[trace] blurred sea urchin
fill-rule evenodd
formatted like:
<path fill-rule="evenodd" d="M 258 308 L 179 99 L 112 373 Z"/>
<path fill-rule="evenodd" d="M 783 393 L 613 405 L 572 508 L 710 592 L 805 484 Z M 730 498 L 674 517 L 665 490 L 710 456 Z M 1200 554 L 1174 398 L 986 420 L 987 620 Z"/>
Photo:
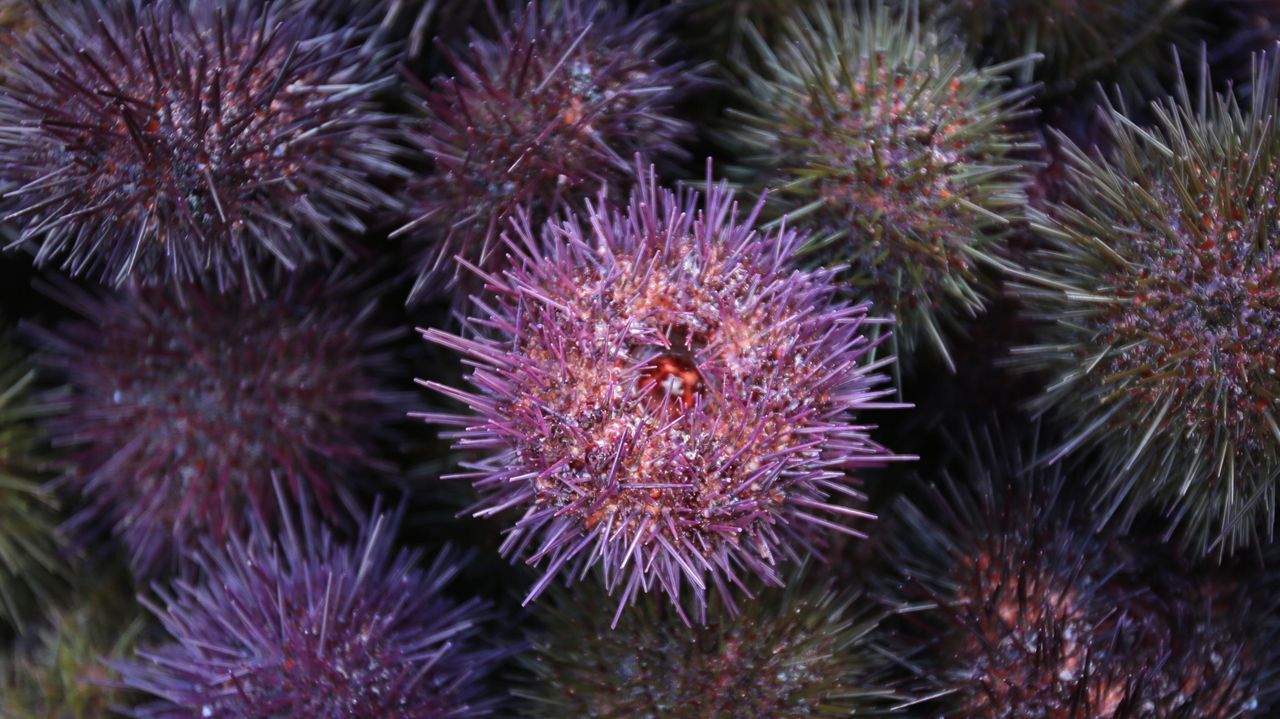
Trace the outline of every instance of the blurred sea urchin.
<path fill-rule="evenodd" d="M 547 625 L 523 660 L 531 675 L 514 693 L 526 699 L 523 716 L 547 719 L 629 719 L 641 717 L 679 717 L 683 719 L 796 719 L 820 716 L 861 716 L 885 709 L 896 696 L 884 683 L 885 654 L 876 637 L 877 620 L 864 597 L 841 597 L 833 588 L 802 577 L 793 578 L 785 589 L 768 589 L 738 615 L 730 617 L 717 597 L 712 599 L 709 625 L 688 628 L 662 600 L 647 596 L 612 629 L 608 614 L 599 607 L 579 607 L 561 592 L 540 613 Z"/>
<path fill-rule="evenodd" d="M 365 29 L 336 27 L 306 14 L 256 0 L 122 0 L 36 4 L 39 26 L 22 39 L 0 90 L 0 183 L 8 187 L 0 207 L 22 229 L 16 244 L 33 250 L 37 266 L 54 263 L 74 274 L 91 274 L 117 286 L 131 277 L 148 284 L 205 280 L 221 289 L 243 281 L 260 290 L 262 261 L 289 268 L 342 251 L 363 228 L 359 213 L 396 204 L 374 184 L 377 178 L 397 174 L 389 122 L 370 101 L 390 77 L 381 54 L 359 52 Z"/>
<path fill-rule="evenodd" d="M 1036 215 L 1034 223 L 1049 245 L 1031 259 L 1033 272 L 1018 290 L 1042 328 L 1039 343 L 1019 350 L 1020 361 L 1049 374 L 1049 382 L 1033 408 L 1058 412 L 1079 428 L 1051 459 L 1083 446 L 1100 448 L 1104 470 L 1098 490 L 1104 513 L 1130 519 L 1143 507 L 1155 502 L 1187 543 L 1200 552 L 1230 553 L 1254 542 L 1260 530 L 1270 535 L 1280 471 L 1280 380 L 1280 215 L 1275 198 L 1280 189 L 1280 76 L 1268 62 L 1256 66 L 1252 99 L 1242 108 L 1234 97 L 1182 87 L 1178 97 L 1153 106 L 1155 126 L 1141 129 L 1115 108 L 1107 114 L 1116 149 L 1103 158 L 1066 144 L 1071 166 L 1068 197 Z"/>
<path fill-rule="evenodd" d="M 422 117 L 409 125 L 408 138 L 433 167 L 410 187 L 416 218 L 396 234 L 422 234 L 431 243 L 413 295 L 420 296 L 433 284 L 456 280 L 455 254 L 485 269 L 501 269 L 503 249 L 498 237 L 522 209 L 543 220 L 573 201 L 588 198 L 605 185 L 631 177 L 636 152 L 656 161 L 685 156 L 680 144 L 693 129 L 673 114 L 673 108 L 699 80 L 691 67 L 667 63 L 672 45 L 657 14 L 632 14 L 603 0 L 535 0 L 505 19 L 488 0 L 497 36 L 489 39 L 474 33 L 465 53 L 444 49 L 456 75 L 438 78 L 429 86 L 418 84 Z"/>
<path fill-rule="evenodd" d="M 193 286 L 176 293 L 166 288 L 133 288 L 114 295 L 97 295 L 70 287 L 50 292 L 82 317 L 51 329 L 31 330 L 43 347 L 38 361 L 66 380 L 70 390 L 55 396 L 58 413 L 47 422 L 53 444 L 71 449 L 65 482 L 87 501 L 72 521 L 78 533 L 108 525 L 126 542 L 132 567 L 143 576 L 166 568 L 176 552 L 207 534 L 220 541 L 242 525 L 247 509 L 271 514 L 271 476 L 278 475 L 295 498 L 310 494 L 330 517 L 345 498 L 348 474 L 386 472 L 377 439 L 397 416 L 398 394 L 385 388 L 382 373 L 387 364 L 386 344 L 395 333 L 374 328 L 374 303 L 358 295 L 357 279 L 338 272 L 295 274 L 269 297 L 251 298 L 247 290 L 224 294 Z"/>

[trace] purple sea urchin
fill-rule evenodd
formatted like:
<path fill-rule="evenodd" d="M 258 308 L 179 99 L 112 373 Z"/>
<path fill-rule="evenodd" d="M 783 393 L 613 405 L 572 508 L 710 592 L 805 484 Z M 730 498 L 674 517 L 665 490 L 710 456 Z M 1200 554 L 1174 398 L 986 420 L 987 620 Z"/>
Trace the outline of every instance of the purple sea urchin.
<path fill-rule="evenodd" d="M 305 489 L 330 513 L 345 491 L 342 482 L 350 471 L 383 471 L 376 438 L 394 417 L 398 396 L 384 388 L 380 374 L 390 333 L 375 329 L 370 316 L 375 306 L 352 292 L 355 281 L 338 273 L 316 277 L 295 275 L 269 298 L 251 298 L 246 290 L 220 295 L 207 288 L 187 287 L 179 294 L 164 288 L 133 289 L 114 296 L 97 296 L 71 288 L 62 291 L 65 303 L 84 317 L 52 330 L 34 330 L 44 348 L 39 361 L 66 378 L 71 390 L 58 400 L 60 412 L 48 422 L 53 443 L 73 449 L 66 481 L 88 501 L 73 523 L 81 527 L 108 522 L 127 543 L 133 568 L 144 576 L 163 567 L 174 553 L 204 534 L 220 539 L 241 525 L 247 507 L 271 514 L 271 477 L 277 474 L 296 497 Z"/>
<path fill-rule="evenodd" d="M 877 617 L 856 608 L 862 598 L 842 598 L 829 587 L 799 588 L 805 580 L 796 577 L 785 589 L 768 590 L 737 616 L 728 616 L 718 598 L 711 599 L 713 623 L 689 629 L 666 604 L 649 597 L 611 629 L 608 612 L 568 604 L 561 595 L 542 613 L 548 627 L 522 661 L 532 676 L 515 693 L 527 700 L 522 717 L 604 719 L 675 716 L 685 719 L 790 718 L 863 715 L 886 707 L 895 694 L 883 684 L 884 652 L 876 643 Z"/>
<path fill-rule="evenodd" d="M 1250 615 L 1244 595 L 1216 594 L 1179 575 L 1176 562 L 1158 568 L 1168 586 L 1153 586 L 1127 544 L 1117 537 L 1097 534 L 1071 500 L 1071 480 L 1057 467 L 1034 465 L 1035 445 L 1009 444 L 999 433 L 981 432 L 968 435 L 960 475 L 946 477 L 922 507 L 900 501 L 887 555 L 904 580 L 896 592 L 909 606 L 925 598 L 938 606 L 904 614 L 901 651 L 918 671 L 911 690 L 934 698 L 937 709 L 928 716 L 960 716 L 976 718 L 1133 719 L 1152 717 L 1245 717 L 1276 698 L 1269 639 L 1275 625 L 1261 613 Z M 1220 600 L 1217 605 L 1199 600 L 1213 596 Z M 1256 633 L 1239 630 L 1249 624 Z"/>
<path fill-rule="evenodd" d="M 261 259 L 289 268 L 346 248 L 344 233 L 363 230 L 356 213 L 395 203 L 373 183 L 376 177 L 395 174 L 389 122 L 371 106 L 371 98 L 388 78 L 379 55 L 359 52 L 365 30 L 334 28 L 301 12 L 288 13 L 256 0 L 90 1 L 39 5 L 40 27 L 23 40 L 0 92 L 0 183 L 11 188 L 0 204 L 22 230 L 16 244 L 32 247 L 38 266 L 54 262 L 74 274 L 92 273 L 117 286 L 133 276 L 148 284 L 210 279 L 220 288 L 243 280 L 258 290 Z"/>
<path fill-rule="evenodd" d="M 394 520 L 382 515 L 366 523 L 355 546 L 340 545 L 326 529 L 312 527 L 304 512 L 302 534 L 287 519 L 284 537 L 277 542 L 260 523 L 246 539 L 234 538 L 222 549 L 210 543 L 191 557 L 205 575 L 196 582 L 176 582 L 151 606 L 173 641 L 138 653 L 138 660 L 118 665 L 123 684 L 156 697 L 133 712 L 134 717 L 153 719 L 304 717 L 311 719 L 449 719 L 489 715 L 495 702 L 481 692 L 481 680 L 498 655 L 476 643 L 486 608 L 476 599 L 455 603 L 442 593 L 460 567 L 448 552 L 440 553 L 425 572 L 417 567 L 418 553 L 394 549 Z"/>
<path fill-rule="evenodd" d="M 545 224 L 539 237 L 523 223 L 508 244 L 515 266 L 499 275 L 484 275 L 487 290 L 464 337 L 426 329 L 427 340 L 456 349 L 474 365 L 470 392 L 429 382 L 425 385 L 467 404 L 473 414 L 424 414 L 429 422 L 461 427 L 456 447 L 489 452 L 465 474 L 483 494 L 477 514 L 486 517 L 514 507 L 524 513 L 509 531 L 501 550 L 545 568 L 527 599 L 535 599 L 559 572 L 601 565 L 609 592 L 621 588 L 619 612 L 640 593 L 658 588 L 675 600 L 690 590 L 701 607 L 708 587 L 718 591 L 732 608 L 729 588 L 756 574 L 770 585 L 782 584 L 778 561 L 821 549 L 827 530 L 860 534 L 848 521 L 871 516 L 832 497 L 862 498 L 848 471 L 897 459 L 871 440 L 857 413 L 884 406 L 875 371 L 892 360 L 865 362 L 876 342 L 866 337 L 867 305 L 840 304 L 831 271 L 796 271 L 789 262 L 802 237 L 787 228 L 758 235 L 755 224 L 759 209 L 740 217 L 731 192 L 708 181 L 705 193 L 658 191 L 652 170 L 624 209 L 589 208 L 587 214 Z"/>
<path fill-rule="evenodd" d="M 849 0 L 830 8 L 822 2 L 785 20 L 777 51 L 759 40 L 760 70 L 744 65 L 743 109 L 733 114 L 727 135 L 745 155 L 741 175 L 761 186 L 775 187 L 772 206 L 814 234 L 810 246 L 851 265 L 848 279 L 853 288 L 896 316 L 899 355 L 910 358 L 920 342 L 935 350 L 951 365 L 945 337 L 950 329 L 983 310 L 989 290 L 983 270 L 997 265 L 1001 235 L 1026 204 L 1027 172 L 1017 153 L 1029 145 L 1010 125 L 1024 113 L 1025 90 L 1005 91 L 999 68 L 974 69 L 962 45 L 928 22 L 918 22 L 912 9 L 893 8 L 882 0 L 857 7 Z"/>
<path fill-rule="evenodd" d="M 1051 381 L 1033 406 L 1038 411 L 1057 410 L 1080 428 L 1052 458 L 1084 445 L 1100 447 L 1105 470 L 1098 491 L 1107 517 L 1118 513 L 1127 521 L 1146 504 L 1157 503 L 1186 542 L 1202 552 L 1229 553 L 1254 541 L 1261 525 L 1273 523 L 1280 466 L 1280 376 L 1280 253 L 1275 196 L 1280 189 L 1280 130 L 1277 126 L 1279 76 L 1268 64 L 1256 68 L 1252 105 L 1243 110 L 1233 98 L 1182 89 L 1178 99 L 1156 105 L 1154 128 L 1139 128 L 1114 108 L 1108 114 L 1116 149 L 1109 158 L 1093 157 L 1069 144 L 1071 197 L 1036 215 L 1035 224 L 1051 246 L 1032 258 L 1034 275 L 1018 290 L 1042 325 L 1041 343 L 1019 350 L 1024 363 L 1050 373 Z"/>
<path fill-rule="evenodd" d="M 457 75 L 418 88 L 423 118 L 412 126 L 408 138 L 434 166 L 412 189 L 417 218 L 397 232 L 430 235 L 429 258 L 412 293 L 418 297 L 432 280 L 447 280 L 455 270 L 451 261 L 456 254 L 487 270 L 501 267 L 499 235 L 522 208 L 541 218 L 549 217 L 572 199 L 586 199 L 603 185 L 631 176 L 636 152 L 653 159 L 684 156 L 678 143 L 692 132 L 690 126 L 672 115 L 673 107 L 697 81 L 690 68 L 660 62 L 671 49 L 655 14 L 632 15 L 601 0 L 553 0 L 533 3 L 504 20 L 491 0 L 489 6 L 498 30 L 494 40 L 473 34 L 467 56 L 446 52 Z"/>

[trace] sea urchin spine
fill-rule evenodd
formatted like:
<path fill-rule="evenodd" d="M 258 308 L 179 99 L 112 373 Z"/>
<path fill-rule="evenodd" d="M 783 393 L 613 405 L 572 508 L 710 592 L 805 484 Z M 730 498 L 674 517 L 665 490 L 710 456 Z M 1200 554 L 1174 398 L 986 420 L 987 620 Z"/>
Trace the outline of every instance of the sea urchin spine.
<path fill-rule="evenodd" d="M 898 459 L 872 440 L 856 415 L 868 409 L 901 406 L 877 401 L 889 391 L 875 387 L 889 359 L 867 362 L 876 341 L 867 338 L 867 306 L 840 303 L 832 272 L 795 270 L 790 261 L 802 237 L 785 227 L 760 235 L 755 225 L 760 207 L 741 217 L 730 191 L 709 181 L 704 194 L 658 190 L 653 171 L 621 210 L 591 206 L 585 214 L 547 223 L 538 237 L 526 222 L 507 241 L 516 266 L 500 274 L 482 274 L 487 288 L 463 337 L 426 329 L 427 340 L 459 350 L 474 366 L 471 392 L 430 382 L 425 385 L 466 404 L 473 414 L 426 414 L 429 422 L 459 427 L 457 448 L 489 452 L 465 474 L 483 494 L 477 514 L 487 517 L 512 508 L 524 513 L 507 534 L 502 550 L 545 568 L 528 597 L 535 598 L 559 572 L 600 565 L 609 591 L 621 588 L 619 612 L 641 592 L 657 588 L 676 600 L 689 588 L 702 606 L 708 588 L 726 596 L 747 574 L 779 586 L 778 561 L 821 550 L 826 531 L 861 534 L 850 522 L 871 515 L 842 501 L 862 499 L 851 471 Z"/>
<path fill-rule="evenodd" d="M 55 262 L 73 274 L 93 274 L 116 286 L 129 278 L 163 284 L 203 280 L 222 288 L 243 281 L 260 290 L 260 262 L 269 259 L 288 269 L 348 247 L 347 234 L 363 231 L 358 212 L 396 205 L 374 182 L 400 172 L 393 163 L 392 126 L 372 105 L 373 95 L 390 80 L 384 53 L 360 52 L 366 29 L 337 29 L 305 13 L 254 0 L 123 0 L 37 4 L 41 24 L 22 39 L 0 91 L 0 184 L 9 189 L 0 203 L 5 219 L 21 225 L 16 245 L 33 248 L 37 265 Z"/>

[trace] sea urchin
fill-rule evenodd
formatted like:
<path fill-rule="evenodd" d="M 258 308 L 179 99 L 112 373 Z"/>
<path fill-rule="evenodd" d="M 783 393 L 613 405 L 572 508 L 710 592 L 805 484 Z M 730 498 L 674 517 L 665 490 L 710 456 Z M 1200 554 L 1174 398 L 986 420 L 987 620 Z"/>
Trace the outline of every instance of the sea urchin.
<path fill-rule="evenodd" d="M 539 237 L 524 223 L 507 242 L 516 266 L 500 275 L 483 275 L 488 288 L 464 337 L 426 329 L 426 339 L 459 350 L 474 366 L 471 392 L 427 382 L 427 386 L 467 404 L 474 414 L 427 414 L 430 422 L 462 427 L 456 447 L 490 452 L 466 474 L 483 494 L 478 515 L 489 516 L 513 507 L 524 513 L 511 529 L 501 550 L 546 568 L 528 597 L 534 599 L 563 568 L 600 565 L 609 591 L 622 587 L 619 610 L 655 586 L 675 600 L 689 587 L 700 605 L 709 586 L 726 595 L 745 573 L 781 585 L 778 561 L 821 549 L 826 530 L 859 534 L 847 521 L 870 516 L 833 498 L 858 500 L 857 480 L 846 472 L 896 459 L 871 440 L 857 413 L 884 405 L 874 372 L 892 359 L 866 362 L 875 342 L 866 338 L 867 306 L 839 303 L 831 271 L 796 271 L 790 260 L 802 237 L 788 228 L 757 234 L 757 211 L 740 217 L 731 192 L 708 181 L 705 193 L 659 191 L 652 171 L 623 209 L 588 208 L 587 214 L 545 224 Z"/>
<path fill-rule="evenodd" d="M 499 654 L 476 643 L 486 609 L 478 599 L 457 603 L 441 594 L 461 565 L 445 551 L 425 571 L 417 567 L 418 553 L 394 550 L 395 519 L 384 515 L 367 521 L 355 545 L 340 545 L 326 529 L 312 527 L 305 512 L 301 535 L 290 521 L 279 542 L 259 523 L 246 539 L 236 538 L 220 549 L 210 543 L 192 557 L 204 574 L 198 582 L 175 582 L 170 590 L 159 590 L 159 604 L 148 603 L 171 637 L 170 643 L 140 651 L 135 661 L 117 664 L 124 684 L 157 698 L 137 708 L 132 716 L 150 719 L 239 719 L 275 717 L 318 719 L 455 719 L 488 715 L 494 703 L 482 690 L 482 677 Z"/>
<path fill-rule="evenodd" d="M 247 508 L 270 514 L 271 476 L 278 475 L 296 496 L 304 489 L 331 513 L 349 472 L 384 470 L 376 438 L 394 417 L 397 394 L 384 388 L 380 374 L 389 333 L 372 327 L 373 304 L 352 291 L 356 279 L 339 273 L 296 275 L 268 298 L 251 299 L 246 290 L 224 295 L 193 286 L 179 294 L 164 288 L 138 288 L 102 297 L 72 288 L 52 292 L 83 317 L 50 330 L 32 330 L 43 346 L 38 361 L 64 378 L 71 389 L 55 399 L 59 411 L 48 423 L 52 443 L 71 449 L 66 482 L 89 501 L 72 522 L 86 530 L 106 521 L 127 543 L 134 569 L 144 575 L 161 568 L 173 554 L 205 533 L 221 539 L 240 526 Z"/>
<path fill-rule="evenodd" d="M 951 366 L 946 333 L 983 309 L 990 291 L 985 274 L 998 265 L 1000 239 L 1025 206 L 1026 164 L 1017 154 L 1027 143 L 1011 126 L 1023 113 L 1026 90 L 1005 90 L 1000 67 L 974 68 L 962 44 L 913 14 L 914 2 L 900 9 L 883 0 L 856 7 L 851 0 L 829 6 L 821 2 L 784 20 L 777 51 L 756 39 L 763 62 L 741 64 L 743 106 L 731 116 L 726 133 L 745 159 L 739 172 L 754 184 L 773 188 L 771 208 L 812 233 L 811 248 L 850 265 L 848 280 L 856 290 L 896 318 L 899 355 L 909 362 L 919 343 L 935 351 Z"/>
<path fill-rule="evenodd" d="M 1210 94 L 1207 76 L 1197 94 L 1182 86 L 1179 97 L 1153 106 L 1155 126 L 1141 129 L 1115 108 L 1107 114 L 1116 149 L 1109 158 L 1092 156 L 1068 143 L 1071 172 L 1068 198 L 1036 215 L 1035 224 L 1050 246 L 1032 258 L 1032 273 L 1018 290 L 1042 328 L 1040 343 L 1018 351 L 1022 362 L 1049 373 L 1051 380 L 1033 406 L 1037 411 L 1056 410 L 1080 428 L 1054 457 L 1084 445 L 1101 448 L 1105 470 L 1099 489 L 1106 515 L 1129 517 L 1152 502 L 1163 508 L 1188 545 L 1202 552 L 1228 553 L 1255 540 L 1261 526 L 1273 523 L 1280 466 L 1280 214 L 1275 198 L 1280 189 L 1280 74 L 1266 62 L 1256 67 L 1251 104 L 1242 110 L 1234 97 Z"/>
<path fill-rule="evenodd" d="M 372 107 L 371 98 L 389 77 L 382 54 L 360 52 L 365 29 L 337 29 L 304 13 L 252 0 L 91 1 L 38 4 L 39 26 L 22 39 L 0 92 L 0 185 L 9 188 L 0 203 L 6 219 L 19 223 L 22 232 L 15 244 L 33 248 L 37 265 L 54 262 L 74 274 L 91 273 L 116 286 L 133 277 L 151 284 L 207 279 L 220 288 L 245 280 L 257 289 L 262 259 L 290 268 L 346 247 L 344 234 L 364 229 L 357 212 L 395 204 L 374 182 L 377 177 L 396 173 L 388 121 Z"/>
<path fill-rule="evenodd" d="M 418 88 L 422 118 L 411 126 L 408 138 L 434 166 L 412 189 L 416 218 L 398 233 L 422 232 L 431 238 L 428 260 L 412 293 L 420 295 L 432 280 L 447 280 L 455 273 L 454 254 L 486 269 L 499 269 L 502 263 L 500 235 L 523 207 L 541 220 L 571 201 L 586 199 L 603 185 L 632 175 L 631 159 L 637 152 L 656 161 L 684 155 L 678 143 L 691 133 L 691 127 L 673 114 L 673 108 L 698 80 L 692 68 L 664 63 L 671 47 L 656 13 L 631 14 L 602 0 L 537 0 L 503 19 L 492 0 L 488 3 L 498 32 L 494 39 L 473 35 L 466 55 L 446 51 L 456 75 Z"/>

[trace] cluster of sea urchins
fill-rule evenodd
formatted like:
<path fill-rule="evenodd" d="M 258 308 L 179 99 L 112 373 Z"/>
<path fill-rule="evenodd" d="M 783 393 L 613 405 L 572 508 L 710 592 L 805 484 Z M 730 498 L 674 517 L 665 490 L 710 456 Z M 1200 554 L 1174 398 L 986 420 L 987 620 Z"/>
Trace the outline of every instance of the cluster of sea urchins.
<path fill-rule="evenodd" d="M 1048 373 L 1048 382 L 1035 407 L 1058 412 L 1076 428 L 1054 457 L 1083 446 L 1099 448 L 1103 475 L 1098 491 L 1103 513 L 1130 519 L 1147 504 L 1158 504 L 1189 546 L 1202 553 L 1229 554 L 1272 532 L 1280 465 L 1280 235 L 1276 193 L 1280 191 L 1280 75 L 1267 61 L 1257 67 L 1247 105 L 1203 88 L 1193 93 L 1183 86 L 1178 97 L 1153 106 L 1155 126 L 1140 128 L 1114 108 L 1107 115 L 1116 150 L 1101 158 L 1067 144 L 1071 168 L 1068 199 L 1037 214 L 1034 224 L 1050 245 L 1033 257 L 1032 274 L 1019 292 L 1036 316 L 1044 319 L 1039 343 L 1019 350 L 1023 361 Z"/>
<path fill-rule="evenodd" d="M 483 691 L 480 679 L 502 654 L 482 645 L 478 637 L 488 610 L 478 599 L 455 603 L 442 592 L 459 570 L 457 559 L 442 551 L 426 570 L 420 567 L 420 553 L 395 549 L 396 516 L 375 514 L 364 522 L 355 545 L 342 544 L 304 512 L 300 529 L 286 514 L 285 530 L 278 534 L 255 522 L 247 536 L 234 538 L 221 548 L 210 541 L 187 558 L 203 573 L 199 581 L 175 581 L 152 608 L 170 637 L 167 643 L 139 651 L 137 661 L 116 664 L 122 684 L 151 696 L 134 711 L 134 717 L 207 717 L 213 719 L 245 719 L 249 717 L 305 717 L 319 719 L 458 719 L 489 715 L 497 696 Z"/>
<path fill-rule="evenodd" d="M 684 156 L 680 143 L 693 129 L 671 111 L 698 81 L 690 67 L 663 62 L 671 47 L 658 14 L 634 14 L 602 0 L 535 0 L 506 19 L 493 12 L 496 38 L 473 35 L 466 52 L 444 51 L 455 73 L 418 87 L 422 117 L 411 123 L 407 137 L 431 164 L 430 171 L 409 186 L 414 219 L 396 234 L 427 236 L 430 245 L 413 294 L 419 296 L 458 278 L 456 256 L 487 270 L 501 269 L 505 250 L 498 237 L 522 211 L 540 220 L 631 175 L 636 153 L 654 160 Z"/>
<path fill-rule="evenodd" d="M 55 264 L 74 275 L 89 274 L 118 286 L 132 277 L 149 284 L 201 281 L 222 288 L 243 282 L 261 290 L 264 261 L 289 269 L 347 248 L 364 229 L 361 212 L 395 205 L 395 200 L 378 188 L 377 178 L 397 175 L 389 122 L 371 102 L 390 74 L 382 53 L 360 52 L 366 29 L 340 26 L 260 0 L 87 0 L 83 2 L 35 3 L 38 25 L 19 40 L 0 89 L 0 184 L 7 189 L 0 204 L 4 219 L 21 227 L 16 244 L 33 251 L 37 265 Z"/>
<path fill-rule="evenodd" d="M 961 42 L 908 9 L 842 0 L 833 7 L 821 2 L 784 20 L 775 50 L 759 42 L 762 61 L 743 64 L 742 108 L 730 116 L 726 134 L 744 157 L 743 177 L 770 190 L 771 208 L 812 232 L 809 249 L 851 267 L 844 281 L 898 321 L 895 344 L 908 362 L 920 344 L 936 352 L 950 367 L 949 335 L 986 306 L 992 269 L 1001 265 L 1001 239 L 1026 204 L 1024 161 L 1016 156 L 1027 144 L 1011 125 L 1022 116 L 1027 90 L 1007 90 L 1002 74 L 1017 64 L 976 69 Z"/>
<path fill-rule="evenodd" d="M 937 715 L 983 718 L 1056 717 L 1067 719 L 1162 717 L 1220 718 L 1262 715 L 1280 696 L 1273 672 L 1276 625 L 1269 606 L 1255 606 L 1249 588 L 1189 579 L 1171 563 L 1152 567 L 1134 559 L 1136 552 L 1115 534 L 1096 534 L 1071 489 L 1076 476 L 1035 464 L 1036 442 L 1008 440 L 999 431 L 977 430 L 966 434 L 958 471 L 930 487 L 924 503 L 898 502 L 884 551 L 899 580 L 889 593 L 910 610 L 899 619 L 898 647 L 915 673 L 902 690 L 926 699 Z"/>
<path fill-rule="evenodd" d="M 384 346 L 391 334 L 373 327 L 374 301 L 359 296 L 358 278 L 336 272 L 294 274 L 268 296 L 253 297 L 246 289 L 224 294 L 192 285 L 175 292 L 167 288 L 136 288 L 102 296 L 69 287 L 50 291 L 81 316 L 50 329 L 31 330 L 43 348 L 37 360 L 68 386 L 50 397 L 48 431 L 54 445 L 68 450 L 65 484 L 85 499 L 72 525 L 86 532 L 109 528 L 125 541 L 134 570 L 145 576 L 168 568 L 179 551 L 207 536 L 223 540 L 242 527 L 248 510 L 270 515 L 275 505 L 271 490 L 272 477 L 278 477 L 296 500 L 309 494 L 331 518 L 344 503 L 347 481 L 358 475 L 364 482 L 389 469 L 379 455 L 378 433 L 395 413 L 397 393 L 387 388 L 380 375 L 389 361 Z"/>
<path fill-rule="evenodd" d="M 539 596 L 554 576 L 600 565 L 608 591 L 621 590 L 619 613 L 642 592 L 659 589 L 675 600 L 692 591 L 701 610 L 708 589 L 727 594 L 751 574 L 774 586 L 782 583 L 778 562 L 821 547 L 828 531 L 860 534 L 853 521 L 870 515 L 850 503 L 862 499 L 853 470 L 895 458 L 871 440 L 856 414 L 883 405 L 875 371 L 892 358 L 871 364 L 868 307 L 841 303 L 830 270 L 799 271 L 791 263 L 802 237 L 791 229 L 757 230 L 757 209 L 743 216 L 725 186 L 708 182 L 704 192 L 659 190 L 652 172 L 618 210 L 592 205 L 585 214 L 547 223 L 539 233 L 523 224 L 508 239 L 514 266 L 500 274 L 483 275 L 487 290 L 463 336 L 426 329 L 426 339 L 458 350 L 474 364 L 470 391 L 426 383 L 469 407 L 471 414 L 426 414 L 428 421 L 459 427 L 457 447 L 487 452 L 466 474 L 483 496 L 476 514 L 487 517 L 512 508 L 522 513 L 506 536 L 502 551 L 544 568 L 528 598 Z"/>

